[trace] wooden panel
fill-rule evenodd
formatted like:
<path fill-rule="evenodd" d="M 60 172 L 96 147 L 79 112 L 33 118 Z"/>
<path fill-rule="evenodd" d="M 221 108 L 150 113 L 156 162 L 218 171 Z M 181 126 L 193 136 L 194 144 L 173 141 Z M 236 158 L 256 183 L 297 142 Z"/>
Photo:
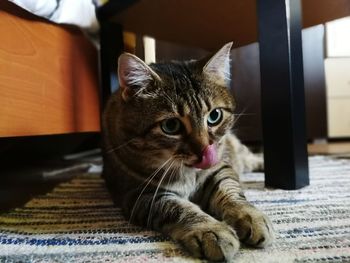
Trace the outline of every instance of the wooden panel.
<path fill-rule="evenodd" d="M 327 97 L 342 97 L 346 96 L 350 97 L 350 74 L 349 76 L 350 68 L 350 58 L 329 58 L 325 60 L 326 81 L 327 85 Z"/>
<path fill-rule="evenodd" d="M 303 26 L 308 27 L 320 24 L 340 18 L 345 17 L 350 15 L 350 0 L 302 0 L 303 20 Z"/>
<path fill-rule="evenodd" d="M 340 137 L 350 137 L 350 100 L 349 96 L 344 98 L 332 98 L 328 99 L 328 123 L 329 123 L 328 127 L 329 137 L 333 138 Z"/>
<path fill-rule="evenodd" d="M 236 115 L 237 113 L 235 128 L 235 132 L 240 139 L 247 141 L 262 141 L 261 98 L 260 71 L 259 54 L 259 45 L 255 43 L 250 45 L 249 45 L 232 50 L 232 88 L 237 104 Z"/>
<path fill-rule="evenodd" d="M 241 46 L 258 41 L 256 5 L 256 0 L 228 0 L 216 1 L 212 0 L 204 1 L 172 0 L 163 1 L 159 0 L 140 0 L 129 8 L 114 16 L 112 20 L 122 24 L 124 29 L 138 33 L 153 36 L 160 40 L 172 41 L 181 44 L 200 47 L 211 50 L 217 49 L 226 42 L 233 41 L 235 47 Z M 350 15 L 350 0 L 302 0 L 303 20 L 303 27 L 308 27 Z M 110 7 L 106 6 L 104 10 L 109 9 L 108 14 L 114 13 L 111 9 L 116 8 L 111 1 Z"/>
<path fill-rule="evenodd" d="M 327 23 L 326 24 L 326 39 L 325 37 L 326 43 L 325 42 L 326 49 L 326 57 L 350 57 L 350 39 L 349 35 L 350 23 L 350 16 L 345 18 L 340 19 Z"/>
<path fill-rule="evenodd" d="M 0 137 L 48 134 L 56 134 L 99 130 L 98 78 L 97 69 L 97 51 L 79 30 L 65 26 L 60 26 L 49 23 L 26 12 L 14 5 L 6 1 L 0 1 L 0 106 Z"/>
<path fill-rule="evenodd" d="M 324 56 L 324 25 L 320 25 L 310 28 L 304 29 L 302 33 L 303 45 L 304 80 L 305 92 L 305 102 L 306 110 L 307 130 L 308 138 L 312 139 L 319 138 L 327 138 L 327 126 L 326 91 L 325 79 Z"/>
<path fill-rule="evenodd" d="M 240 138 L 250 141 L 262 140 L 261 119 L 260 84 L 260 73 L 259 52 L 258 43 L 249 45 L 232 50 L 233 71 L 232 69 L 233 83 L 233 91 L 235 94 L 238 102 L 237 113 L 242 113 L 237 124 L 237 132 Z M 327 138 L 326 92 L 325 88 L 323 40 L 324 32 L 324 26 L 320 25 L 302 30 L 303 42 L 302 40 L 303 50 L 304 78 L 307 133 L 308 138 Z"/>
<path fill-rule="evenodd" d="M 230 0 L 214 1 L 215 0 L 203 1 L 173 0 L 162 1 L 156 0 L 141 0 L 113 19 L 123 24 L 124 29 L 138 33 L 152 36 L 160 40 L 164 40 L 196 47 L 203 47 L 207 49 L 216 49 L 224 43 L 230 41 L 234 41 L 234 46 L 239 46 L 251 43 L 257 40 L 257 29 L 256 6 L 255 0 L 234 1 Z M 234 11 L 239 9 L 239 13 Z"/>

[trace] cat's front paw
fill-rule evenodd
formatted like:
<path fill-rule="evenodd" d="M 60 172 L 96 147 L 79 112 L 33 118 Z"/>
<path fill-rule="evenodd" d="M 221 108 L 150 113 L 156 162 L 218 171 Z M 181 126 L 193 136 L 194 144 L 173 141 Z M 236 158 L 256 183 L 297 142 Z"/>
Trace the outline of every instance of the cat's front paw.
<path fill-rule="evenodd" d="M 256 208 L 250 205 L 246 205 L 239 209 L 230 211 L 225 215 L 224 220 L 234 228 L 241 242 L 251 246 L 263 248 L 272 243 L 274 239 L 274 232 L 272 224 L 268 217 L 263 213 Z"/>
<path fill-rule="evenodd" d="M 200 258 L 204 258 L 211 261 L 224 261 L 231 262 L 235 254 L 238 250 L 240 245 L 237 235 L 233 229 L 224 222 L 216 222 L 214 223 L 205 223 L 195 226 L 176 238 L 193 256 Z"/>

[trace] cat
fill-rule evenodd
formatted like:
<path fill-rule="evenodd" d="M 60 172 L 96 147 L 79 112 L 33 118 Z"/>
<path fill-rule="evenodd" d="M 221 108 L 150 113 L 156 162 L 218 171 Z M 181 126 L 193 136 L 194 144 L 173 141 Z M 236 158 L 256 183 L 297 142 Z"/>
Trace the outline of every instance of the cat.
<path fill-rule="evenodd" d="M 230 83 L 230 51 L 233 43 L 228 43 L 210 58 L 180 62 L 156 63 L 148 65 L 134 55 L 125 53 L 120 56 L 118 62 L 119 89 L 109 98 L 102 117 L 103 147 L 104 166 L 103 176 L 116 204 L 121 206 L 126 216 L 131 222 L 165 233 L 185 247 L 193 256 L 214 261 L 231 261 L 242 243 L 256 247 L 264 247 L 271 243 L 274 237 L 273 227 L 268 217 L 247 201 L 239 183 L 239 173 L 261 168 L 263 164 L 262 158 L 251 153 L 231 132 L 234 121 L 235 102 L 229 91 Z"/>

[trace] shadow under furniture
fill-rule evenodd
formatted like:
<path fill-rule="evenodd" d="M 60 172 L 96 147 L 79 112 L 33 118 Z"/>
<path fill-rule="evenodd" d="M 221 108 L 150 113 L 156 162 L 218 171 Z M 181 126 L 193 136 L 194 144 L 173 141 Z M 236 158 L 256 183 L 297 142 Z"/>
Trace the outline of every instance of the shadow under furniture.
<path fill-rule="evenodd" d="M 214 51 L 227 42 L 233 41 L 235 48 L 259 41 L 262 119 L 265 166 L 265 182 L 267 186 L 285 189 L 297 189 L 309 184 L 305 120 L 305 100 L 301 29 L 346 16 L 350 14 L 350 0 L 288 0 L 277 0 L 199 1 L 173 0 L 166 1 L 152 0 L 128 1 L 110 1 L 98 10 L 98 16 L 101 23 L 101 65 L 102 87 L 102 101 L 106 100 L 110 94 L 118 86 L 116 73 L 117 71 L 116 58 L 123 50 L 122 32 L 125 30 L 154 37 L 160 40 L 164 40 Z"/>

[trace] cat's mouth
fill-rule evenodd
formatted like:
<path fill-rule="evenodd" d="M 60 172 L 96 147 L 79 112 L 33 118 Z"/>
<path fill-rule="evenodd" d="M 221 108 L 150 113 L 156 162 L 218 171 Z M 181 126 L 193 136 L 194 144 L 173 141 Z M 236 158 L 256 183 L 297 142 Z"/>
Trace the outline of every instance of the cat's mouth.
<path fill-rule="evenodd" d="M 219 160 L 218 159 L 217 150 L 215 145 L 213 144 L 206 146 L 202 153 L 201 159 L 189 165 L 187 164 L 185 165 L 192 167 L 200 169 L 207 169 L 217 164 Z"/>

